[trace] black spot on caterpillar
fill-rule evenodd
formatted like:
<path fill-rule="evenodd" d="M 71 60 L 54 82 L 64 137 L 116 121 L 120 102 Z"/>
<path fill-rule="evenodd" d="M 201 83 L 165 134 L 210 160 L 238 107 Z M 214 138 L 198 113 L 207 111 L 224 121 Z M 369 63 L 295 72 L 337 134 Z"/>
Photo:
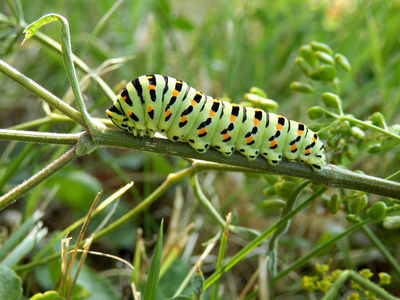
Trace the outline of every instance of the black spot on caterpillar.
<path fill-rule="evenodd" d="M 254 160 L 260 153 L 272 165 L 278 164 L 283 158 L 303 162 L 310 165 L 315 172 L 326 166 L 324 145 L 315 133 L 308 128 L 304 124 L 289 120 L 282 116 L 264 111 L 256 108 L 245 107 L 232 103 L 224 102 L 206 95 L 189 86 L 185 82 L 166 76 L 154 74 L 141 76 L 128 83 L 117 96 L 117 100 L 107 111 L 107 115 L 117 127 L 136 136 L 148 135 L 152 138 L 156 132 L 160 132 L 170 140 L 187 142 L 200 153 L 204 153 L 211 146 L 226 156 L 232 155 L 233 151 L 238 151 L 250 160 Z"/>

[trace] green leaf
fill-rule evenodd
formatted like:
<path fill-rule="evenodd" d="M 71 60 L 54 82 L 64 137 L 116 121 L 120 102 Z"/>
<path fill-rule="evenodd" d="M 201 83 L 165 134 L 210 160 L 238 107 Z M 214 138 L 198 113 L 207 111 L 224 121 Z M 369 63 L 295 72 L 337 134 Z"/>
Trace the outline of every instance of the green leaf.
<path fill-rule="evenodd" d="M 22 281 L 20 277 L 11 269 L 6 266 L 2 265 L 0 265 L 0 299 L 5 300 L 11 300 L 20 299 L 22 295 Z"/>
<path fill-rule="evenodd" d="M 16 231 L 5 240 L 0 249 L 0 260 L 2 260 L 6 254 L 18 245 L 25 236 L 27 233 L 36 223 L 43 215 L 43 213 L 39 211 L 35 211 Z"/>
<path fill-rule="evenodd" d="M 36 294 L 29 299 L 30 300 L 65 300 L 65 298 L 59 295 L 58 292 L 54 291 L 48 291 L 44 293 L 40 293 Z"/>
<path fill-rule="evenodd" d="M 143 295 L 143 299 L 150 300 L 155 300 L 157 297 L 157 293 L 158 287 L 159 277 L 161 266 L 162 243 L 163 239 L 163 219 L 161 223 L 157 242 L 151 263 L 147 281 Z"/>
<path fill-rule="evenodd" d="M 109 280 L 105 278 L 100 276 L 97 272 L 92 269 L 88 267 L 84 266 L 80 271 L 77 281 L 77 285 L 75 285 L 73 292 L 72 299 L 98 300 L 116 300 L 121 299 L 115 288 Z"/>
<path fill-rule="evenodd" d="M 71 205 L 77 210 L 82 209 L 88 208 L 98 192 L 102 190 L 102 186 L 100 182 L 94 177 L 87 173 L 82 171 L 70 170 L 62 170 L 50 178 L 45 184 L 50 187 L 54 187 L 56 184 L 60 186 L 57 194 L 61 199 L 67 202 Z"/>
<path fill-rule="evenodd" d="M 21 45 L 23 45 L 25 41 L 26 41 L 35 35 L 35 34 L 40 28 L 42 26 L 46 24 L 50 23 L 54 21 L 60 21 L 60 16 L 59 16 L 55 14 L 49 14 L 43 16 L 39 19 L 30 24 L 24 29 L 23 33 L 25 33 L 25 37 Z"/>
<path fill-rule="evenodd" d="M 176 27 L 180 29 L 187 30 L 192 30 L 194 27 L 192 23 L 187 19 L 182 17 L 177 17 L 172 19 L 171 20 L 171 24 Z"/>

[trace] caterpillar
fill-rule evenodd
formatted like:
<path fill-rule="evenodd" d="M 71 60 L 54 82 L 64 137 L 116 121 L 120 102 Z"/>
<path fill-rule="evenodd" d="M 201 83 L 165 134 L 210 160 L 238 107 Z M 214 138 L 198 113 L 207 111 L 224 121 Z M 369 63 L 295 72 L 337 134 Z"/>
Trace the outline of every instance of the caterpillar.
<path fill-rule="evenodd" d="M 114 104 L 106 111 L 107 115 L 117 127 L 134 135 L 142 137 L 146 135 L 153 138 L 156 131 L 173 141 L 184 141 L 200 153 L 205 152 L 211 146 L 226 156 L 231 155 L 234 151 L 238 151 L 250 160 L 254 160 L 258 155 L 262 155 L 271 165 L 277 165 L 283 158 L 303 162 L 311 166 L 314 171 L 318 171 L 325 166 L 326 161 L 324 146 L 317 135 L 305 125 L 273 113 L 268 113 L 258 108 L 244 107 L 234 103 L 224 102 L 209 96 L 187 85 L 184 81 L 162 75 L 155 74 L 141 76 L 131 81 L 120 91 Z"/>

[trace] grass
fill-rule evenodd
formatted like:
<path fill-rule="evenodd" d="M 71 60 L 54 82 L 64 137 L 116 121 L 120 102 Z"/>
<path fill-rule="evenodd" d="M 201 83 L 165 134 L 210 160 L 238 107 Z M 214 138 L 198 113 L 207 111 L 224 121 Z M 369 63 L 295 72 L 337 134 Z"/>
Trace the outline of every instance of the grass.
<path fill-rule="evenodd" d="M 360 192 L 331 188 L 290 219 L 290 226 L 277 228 L 276 224 L 285 224 L 288 203 L 304 204 L 319 189 L 292 177 L 206 170 L 189 178 L 191 163 L 183 159 L 117 149 L 100 149 L 73 162 L 54 178 L 38 186 L 12 206 L 1 212 L 0 220 L 6 221 L 15 211 L 22 221 L 32 221 L 33 212 L 40 208 L 44 213 L 43 221 L 53 239 L 39 241 L 29 258 L 24 260 L 15 252 L 10 251 L 19 262 L 14 269 L 24 281 L 24 292 L 27 297 L 54 288 L 59 278 L 58 232 L 72 227 L 71 236 L 77 237 L 78 220 L 86 214 L 99 189 L 103 189 L 102 201 L 131 180 L 135 185 L 123 194 L 119 204 L 106 206 L 93 217 L 87 231 L 94 234 L 91 250 L 109 253 L 129 261 L 138 269 L 128 275 L 115 260 L 88 256 L 85 262 L 89 270 L 82 268 L 72 297 L 96 297 L 95 280 L 102 282 L 109 295 L 117 295 L 121 299 L 132 299 L 131 283 L 143 294 L 148 275 L 154 285 L 156 279 L 150 268 L 150 258 L 161 259 L 162 276 L 159 283 L 157 299 L 194 292 L 190 282 L 193 274 L 200 278 L 195 267 L 200 266 L 205 278 L 204 299 L 249 299 L 256 294 L 285 299 L 323 297 L 321 290 L 308 293 L 300 287 L 303 275 L 315 275 L 314 263 L 329 263 L 330 270 L 341 269 L 353 272 L 367 267 L 375 274 L 371 281 L 377 283 L 379 271 L 392 274 L 392 284 L 383 288 L 399 297 L 398 229 L 390 230 L 367 219 L 364 211 L 379 199 L 391 207 L 395 200 L 368 194 L 368 206 L 354 213 L 355 203 L 362 198 Z M 123 1 L 111 12 L 114 1 L 81 2 L 42 1 L 40 5 L 31 1 L 21 1 L 22 12 L 15 1 L 0 3 L 0 13 L 7 17 L 0 22 L 0 51 L 2 59 L 58 97 L 75 106 L 60 54 L 41 42 L 29 41 L 21 48 L 23 21 L 29 23 L 50 12 L 58 13 L 67 18 L 70 26 L 73 52 L 93 70 L 109 59 L 127 58 L 121 62 L 111 63 L 100 72 L 102 78 L 115 93 L 128 81 L 142 74 L 159 73 L 179 78 L 208 94 L 240 103 L 250 87 L 257 86 L 280 104 L 277 112 L 297 121 L 328 127 L 331 131 L 330 162 L 383 178 L 399 171 L 399 145 L 368 129 L 364 141 L 342 133 L 339 121 L 332 126 L 332 119 L 310 121 L 306 110 L 313 105 L 323 106 L 320 96 L 323 92 L 333 92 L 333 86 L 313 82 L 316 92 L 312 94 L 296 93 L 288 88 L 292 81 L 312 82 L 294 66 L 300 46 L 314 40 L 329 44 L 334 51 L 344 54 L 352 64 L 352 72 L 340 74 L 340 94 L 345 112 L 365 121 L 373 112 L 381 112 L 388 126 L 399 123 L 400 87 L 400 55 L 398 51 L 398 1 L 290 1 L 166 1 Z M 45 117 L 46 104 L 0 74 L 0 129 L 18 125 L 30 130 L 75 133 L 82 129 L 63 119 L 47 119 L 32 126 L 24 123 Z M 38 145 L 0 141 L 0 181 L 2 194 L 32 175 L 69 149 L 64 146 Z M 80 84 L 90 116 L 104 118 L 104 110 L 113 103 L 107 92 L 91 80 Z M 232 213 L 223 259 L 219 249 L 227 213 Z M 42 27 L 41 32 L 59 42 L 60 30 L 58 23 Z M 339 194 L 342 204 L 336 215 L 328 209 L 333 193 Z M 163 251 L 154 251 L 161 221 L 164 217 Z M 367 151 L 378 142 L 383 143 L 376 153 Z M 214 270 L 220 261 L 231 270 Z M 201 190 L 205 199 L 198 201 L 194 194 Z M 77 66 L 79 80 L 87 73 Z M 353 217 L 363 219 L 361 223 L 349 224 Z M 352 160 L 346 151 L 358 151 Z M 274 240 L 274 246 L 267 246 L 268 238 Z M 368 284 L 361 280 L 363 289 L 368 290 Z M 289 194 L 297 186 L 296 196 Z"/>

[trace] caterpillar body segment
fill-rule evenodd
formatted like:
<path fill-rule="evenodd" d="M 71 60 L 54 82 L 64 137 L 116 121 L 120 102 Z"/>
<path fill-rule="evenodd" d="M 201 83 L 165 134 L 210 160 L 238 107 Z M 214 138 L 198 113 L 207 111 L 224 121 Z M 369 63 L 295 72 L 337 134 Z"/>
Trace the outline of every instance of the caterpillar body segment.
<path fill-rule="evenodd" d="M 234 151 L 238 151 L 250 160 L 254 160 L 258 155 L 262 155 L 272 165 L 278 164 L 283 158 L 303 162 L 310 165 L 315 172 L 326 166 L 324 145 L 315 133 L 302 123 L 289 120 L 284 117 L 255 108 L 245 107 L 232 103 L 224 102 L 206 95 L 189 86 L 185 82 L 166 76 L 154 74 L 141 76 L 131 81 L 122 89 L 113 105 L 106 111 L 108 116 L 117 127 L 136 136 L 147 136 L 154 137 L 155 132 L 159 132 L 172 141 L 184 141 L 188 143 L 198 152 L 203 153 L 212 146 L 226 156 L 231 155 Z"/>

